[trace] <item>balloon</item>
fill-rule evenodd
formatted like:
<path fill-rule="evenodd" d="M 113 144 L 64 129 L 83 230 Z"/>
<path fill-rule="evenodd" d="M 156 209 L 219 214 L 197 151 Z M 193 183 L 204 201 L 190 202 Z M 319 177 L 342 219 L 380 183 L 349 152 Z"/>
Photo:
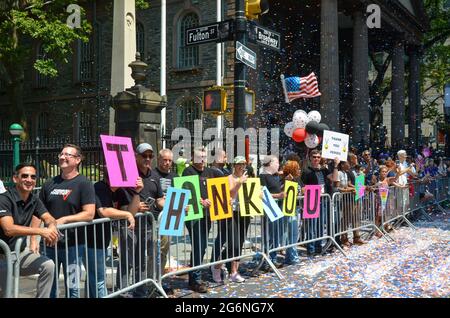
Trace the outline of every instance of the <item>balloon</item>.
<path fill-rule="evenodd" d="M 291 138 L 294 130 L 295 128 L 294 129 L 293 124 L 294 123 L 290 122 L 286 124 L 284 128 L 284 131 L 287 136 Z"/>
<path fill-rule="evenodd" d="M 319 125 L 318 123 L 318 131 L 315 133 L 319 136 L 323 136 L 324 129 L 325 130 L 329 130 L 329 126 L 324 123 L 320 123 Z"/>
<path fill-rule="evenodd" d="M 320 123 L 321 119 L 321 116 L 319 112 L 315 110 L 308 112 L 308 118 L 310 121 L 314 121 L 318 123 Z"/>
<path fill-rule="evenodd" d="M 321 143 L 323 138 L 320 136 L 318 136 L 319 144 Z"/>
<path fill-rule="evenodd" d="M 308 119 L 308 115 L 302 110 L 298 110 L 294 113 L 293 118 L 293 123 L 295 128 L 305 128 L 309 120 Z"/>
<path fill-rule="evenodd" d="M 315 134 L 320 130 L 319 125 L 318 123 L 314 121 L 311 121 L 307 123 L 306 127 L 305 127 L 307 132 L 310 134 Z"/>
<path fill-rule="evenodd" d="M 307 135 L 304 141 L 306 146 L 309 148 L 316 148 L 319 144 L 319 139 L 317 135 L 313 134 L 307 134 Z"/>
<path fill-rule="evenodd" d="M 298 128 L 296 129 L 295 129 L 292 135 L 292 139 L 297 142 L 303 142 L 306 136 L 306 132 L 304 128 Z"/>

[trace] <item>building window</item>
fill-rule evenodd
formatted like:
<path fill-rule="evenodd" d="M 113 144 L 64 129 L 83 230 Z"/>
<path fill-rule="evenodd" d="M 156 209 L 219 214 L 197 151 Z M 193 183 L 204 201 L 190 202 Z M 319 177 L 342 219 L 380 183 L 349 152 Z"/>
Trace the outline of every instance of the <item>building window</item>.
<path fill-rule="evenodd" d="M 36 70 L 35 71 L 36 76 L 35 79 L 35 87 L 38 88 L 43 88 L 48 87 L 49 83 L 49 77 L 42 74 Z M 37 49 L 36 60 L 40 59 L 41 60 L 45 60 L 46 58 L 46 53 L 44 49 L 44 45 L 40 44 Z"/>
<path fill-rule="evenodd" d="M 198 16 L 194 13 L 190 13 L 181 17 L 178 26 L 178 55 L 177 53 L 178 61 L 178 68 L 187 68 L 197 66 L 199 63 L 199 56 L 198 45 L 190 46 L 185 46 L 186 33 L 186 29 L 199 25 L 199 20 Z"/>
<path fill-rule="evenodd" d="M 193 135 L 194 127 L 194 120 L 201 119 L 200 104 L 193 98 L 183 100 L 179 106 L 177 106 L 177 127 L 183 127 L 189 129 Z"/>
<path fill-rule="evenodd" d="M 11 136 L 9 132 L 9 130 L 8 119 L 7 119 L 3 117 L 3 118 L 0 119 L 0 141 L 5 142 L 3 141 L 11 140 Z"/>
<path fill-rule="evenodd" d="M 78 113 L 77 119 L 79 134 L 79 138 L 80 142 L 85 142 L 89 141 L 94 139 L 93 138 L 95 133 L 94 128 L 96 124 L 95 121 L 94 115 L 89 112 L 83 111 Z"/>
<path fill-rule="evenodd" d="M 141 62 L 145 60 L 145 32 L 142 23 L 137 22 L 139 23 L 136 23 L 136 51 L 140 53 L 141 58 Z"/>
<path fill-rule="evenodd" d="M 87 43 L 80 40 L 78 40 L 77 53 L 78 58 L 77 69 L 77 78 L 79 82 L 89 81 L 93 80 L 94 76 L 94 38 L 92 35 Z"/>
<path fill-rule="evenodd" d="M 49 115 L 47 112 L 43 112 L 39 114 L 37 124 L 37 135 L 41 140 L 46 139 L 49 137 L 49 132 L 48 121 Z"/>

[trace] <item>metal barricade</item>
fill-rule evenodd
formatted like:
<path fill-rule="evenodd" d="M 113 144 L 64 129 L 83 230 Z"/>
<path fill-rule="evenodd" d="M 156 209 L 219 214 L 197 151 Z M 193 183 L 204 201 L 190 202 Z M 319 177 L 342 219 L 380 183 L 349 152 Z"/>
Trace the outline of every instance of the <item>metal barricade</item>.
<path fill-rule="evenodd" d="M 159 277 L 160 282 L 170 277 L 187 273 L 193 276 L 199 275 L 199 270 L 230 262 L 252 257 L 258 259 L 263 258 L 270 261 L 266 254 L 263 251 L 265 242 L 262 227 L 264 216 L 258 216 L 254 217 L 246 216 L 241 216 L 238 208 L 234 211 L 232 217 L 226 219 L 211 221 L 208 209 L 204 209 L 204 214 L 201 219 L 186 221 L 184 227 L 182 236 L 158 236 L 157 245 L 157 250 L 161 252 L 161 263 Z M 167 262 L 169 269 L 167 272 L 163 272 Z M 158 228 L 159 229 L 161 219 L 159 217 Z M 162 293 L 163 297 L 167 297 L 166 293 Z"/>
<path fill-rule="evenodd" d="M 345 235 L 347 236 L 353 232 L 353 238 L 359 237 L 358 231 L 363 230 L 371 229 L 370 236 L 377 231 L 382 234 L 385 239 L 389 238 L 392 239 L 389 235 L 385 235 L 377 225 L 381 225 L 381 208 L 379 199 L 378 189 L 373 189 L 373 191 L 367 191 L 363 197 L 355 200 L 355 193 L 351 192 L 346 192 L 342 193 L 338 192 L 333 194 L 333 206 L 335 210 L 335 231 L 333 235 L 335 239 L 340 236 Z M 379 218 L 379 224 L 376 223 Z"/>
<path fill-rule="evenodd" d="M 414 225 L 406 218 L 406 211 L 408 211 L 410 205 L 409 190 L 408 186 L 403 187 L 399 187 L 391 186 L 388 193 L 386 207 L 382 212 L 382 225 L 381 229 L 385 234 L 387 225 L 396 225 L 401 223 L 406 222 L 411 228 L 416 229 Z"/>
<path fill-rule="evenodd" d="M 8 245 L 2 240 L 0 240 L 0 247 L 4 254 L 0 256 L 0 258 L 5 264 L 6 270 L 5 277 L 0 277 L 1 280 L 5 280 L 4 284 L 5 288 L 2 292 L 2 297 L 5 298 L 11 298 L 12 296 L 13 282 L 13 263 L 12 258 L 11 251 Z"/>
<path fill-rule="evenodd" d="M 135 217 L 135 226 L 134 231 L 128 228 L 127 220 L 112 220 L 108 218 L 97 219 L 90 222 L 80 222 L 57 226 L 61 234 L 60 241 L 53 247 L 45 246 L 41 240 L 41 253 L 54 261 L 56 265 L 55 270 L 55 279 L 50 297 L 57 297 L 61 296 L 60 290 L 64 284 L 64 297 L 69 298 L 92 297 L 114 297 L 132 290 L 136 293 L 136 297 L 144 297 L 149 292 L 145 285 L 152 284 L 159 288 L 156 279 L 156 252 L 154 245 L 156 238 L 155 222 L 152 212 L 138 213 Z M 116 242 L 118 253 L 114 254 Z M 64 279 L 60 280 L 61 272 Z M 60 272 L 60 265 L 64 266 Z M 113 239 L 116 234 L 117 240 Z M 84 279 L 84 286 L 81 285 Z"/>

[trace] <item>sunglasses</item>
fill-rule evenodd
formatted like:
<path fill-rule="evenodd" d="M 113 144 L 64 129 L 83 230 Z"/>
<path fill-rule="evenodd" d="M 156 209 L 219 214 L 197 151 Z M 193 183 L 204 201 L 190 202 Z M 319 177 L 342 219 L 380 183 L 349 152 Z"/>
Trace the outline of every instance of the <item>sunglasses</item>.
<path fill-rule="evenodd" d="M 313 159 L 321 159 L 321 156 L 312 156 Z"/>
<path fill-rule="evenodd" d="M 29 176 L 32 180 L 36 180 L 37 178 L 37 176 L 33 174 L 22 174 L 21 173 L 20 178 L 25 179 L 29 178 Z"/>
<path fill-rule="evenodd" d="M 141 157 L 145 159 L 152 159 L 153 157 L 153 155 L 146 155 L 140 154 Z"/>

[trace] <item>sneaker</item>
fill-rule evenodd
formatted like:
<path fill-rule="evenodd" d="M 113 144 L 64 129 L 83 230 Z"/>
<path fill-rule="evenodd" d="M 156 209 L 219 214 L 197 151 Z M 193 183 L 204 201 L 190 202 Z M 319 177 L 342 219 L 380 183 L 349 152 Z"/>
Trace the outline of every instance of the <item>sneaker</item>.
<path fill-rule="evenodd" d="M 212 277 L 214 282 L 218 283 L 222 283 L 223 282 L 221 272 L 222 274 L 222 269 L 220 268 L 216 268 L 215 266 L 211 266 Z"/>
<path fill-rule="evenodd" d="M 196 292 L 201 293 L 207 293 L 208 291 L 208 289 L 205 283 L 203 282 L 194 282 L 189 284 L 190 289 Z"/>
<path fill-rule="evenodd" d="M 230 275 L 230 280 L 233 282 L 238 283 L 242 283 L 246 280 L 238 273 L 235 273 Z"/>

